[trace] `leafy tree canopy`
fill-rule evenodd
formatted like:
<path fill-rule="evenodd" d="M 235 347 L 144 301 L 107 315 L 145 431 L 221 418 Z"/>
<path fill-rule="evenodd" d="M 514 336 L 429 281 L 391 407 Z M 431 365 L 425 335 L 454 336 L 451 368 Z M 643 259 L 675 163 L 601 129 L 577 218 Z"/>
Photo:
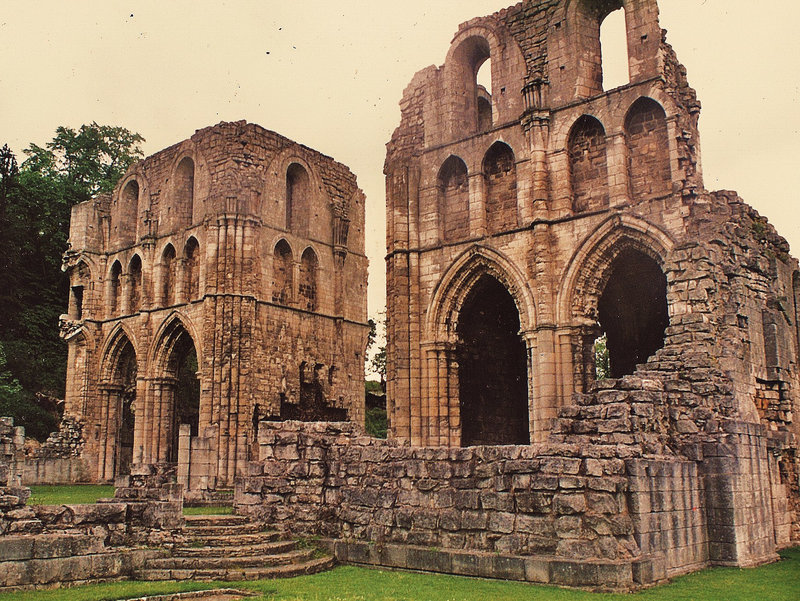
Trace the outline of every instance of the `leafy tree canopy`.
<path fill-rule="evenodd" d="M 32 143 L 24 152 L 28 157 L 23 164 L 23 169 L 41 174 L 46 177 L 57 179 L 61 178 L 65 183 L 86 194 L 85 200 L 99 193 L 110 193 L 120 178 L 131 164 L 144 157 L 140 145 L 145 140 L 140 134 L 131 132 L 125 128 L 98 124 L 94 122 L 88 125 L 82 125 L 77 131 L 71 128 L 62 126 L 57 128 L 55 137 L 43 147 Z"/>
<path fill-rule="evenodd" d="M 33 143 L 24 151 L 28 158 L 19 166 L 13 152 L 5 145 L 0 150 L 0 344 L 4 346 L 10 380 L 20 386 L 19 394 L 11 394 L 13 387 L 4 389 L 21 403 L 32 403 L 36 393 L 63 398 L 66 366 L 66 346 L 58 337 L 58 316 L 65 311 L 68 298 L 68 281 L 61 269 L 61 258 L 67 244 L 71 206 L 99 193 L 111 191 L 129 166 L 143 156 L 141 148 L 142 137 L 124 128 L 92 124 L 78 128 L 59 127 L 53 139 L 43 147 Z"/>

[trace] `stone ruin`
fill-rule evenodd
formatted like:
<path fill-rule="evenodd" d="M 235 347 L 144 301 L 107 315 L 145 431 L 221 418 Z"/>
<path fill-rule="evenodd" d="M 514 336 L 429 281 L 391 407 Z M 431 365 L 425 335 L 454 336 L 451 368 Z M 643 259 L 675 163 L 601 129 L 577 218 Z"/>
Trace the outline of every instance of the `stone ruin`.
<path fill-rule="evenodd" d="M 149 473 L 153 465 L 177 465 L 178 480 L 194 494 L 230 487 L 257 452 L 256 425 L 262 419 L 352 420 L 363 423 L 363 356 L 366 337 L 366 294 L 367 262 L 364 252 L 364 198 L 351 171 L 328 157 L 251 123 L 237 122 L 213 126 L 132 166 L 110 196 L 102 196 L 73 207 L 69 245 L 63 264 L 70 278 L 69 313 L 62 317 L 62 335 L 69 345 L 65 415 L 82 422 L 84 446 L 80 456 L 90 480 L 113 482 L 117 476 Z"/>
<path fill-rule="evenodd" d="M 605 589 L 632 589 L 712 565 L 749 566 L 776 560 L 777 550 L 800 540 L 797 438 L 800 270 L 783 237 L 733 192 L 705 190 L 699 156 L 699 102 L 659 23 L 656 0 L 530 0 L 459 26 L 443 66 L 420 70 L 402 95 L 400 124 L 387 147 L 388 441 L 363 435 L 363 363 L 366 263 L 363 253 L 363 198 L 346 168 L 278 136 L 242 122 L 211 127 L 133 167 L 112 196 L 76 207 L 66 264 L 73 285 L 63 331 L 70 344 L 67 414 L 79 417 L 94 480 L 106 480 L 135 468 L 116 493 L 124 502 L 156 503 L 151 524 L 130 508 L 122 540 L 174 542 L 184 491 L 235 485 L 235 512 L 288 534 L 316 535 L 337 559 L 344 562 Z M 629 83 L 604 90 L 599 26 L 616 9 L 625 11 Z M 5 533 L 39 527 L 24 504 L 24 489 L 8 489 L 0 525 Z M 196 353 L 200 401 L 186 402 L 181 362 Z M 491 65 L 491 85 L 478 84 L 478 71 Z"/>
<path fill-rule="evenodd" d="M 578 586 L 629 589 L 711 565 L 749 566 L 777 559 L 776 550 L 800 539 L 797 440 L 800 272 L 783 237 L 732 191 L 710 192 L 703 187 L 698 129 L 700 104 L 659 24 L 656 0 L 534 0 L 460 25 L 443 65 L 420 70 L 402 95 L 400 124 L 387 146 L 387 306 L 389 442 L 365 438 L 347 424 L 261 424 L 261 457 L 237 483 L 237 510 L 280 525 L 287 531 L 317 533 L 328 538 L 336 556 L 348 562 Z M 614 10 L 625 11 L 629 83 L 609 90 L 603 88 L 600 24 Z M 489 63 L 491 86 L 479 85 L 476 74 Z"/>

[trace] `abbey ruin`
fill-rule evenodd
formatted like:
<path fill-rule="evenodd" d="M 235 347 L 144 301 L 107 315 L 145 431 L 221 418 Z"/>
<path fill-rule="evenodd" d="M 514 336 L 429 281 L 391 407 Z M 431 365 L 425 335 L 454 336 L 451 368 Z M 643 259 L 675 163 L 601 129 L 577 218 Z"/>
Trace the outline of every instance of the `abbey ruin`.
<path fill-rule="evenodd" d="M 327 157 L 251 123 L 224 123 L 198 131 L 192 138 L 157 153 L 132 167 L 112 194 L 76 206 L 72 213 L 70 247 L 64 259 L 71 283 L 69 314 L 61 325 L 70 350 L 65 414 L 84 423 L 84 457 L 93 480 L 113 482 L 115 477 L 154 465 L 177 464 L 179 480 L 193 491 L 230 487 L 257 453 L 256 426 L 261 419 L 322 419 L 363 421 L 363 355 L 366 338 L 366 258 L 364 254 L 364 198 L 351 171 Z"/>
<path fill-rule="evenodd" d="M 94 482 L 117 480 L 118 534 L 105 540 L 179 543 L 182 499 L 233 486 L 236 516 L 290 535 L 314 535 L 341 562 L 625 591 L 713 565 L 750 566 L 776 560 L 778 550 L 800 540 L 799 432 L 800 267 L 775 229 L 733 192 L 705 190 L 700 160 L 699 101 L 658 20 L 657 0 L 529 0 L 460 25 L 442 65 L 418 71 L 402 96 L 400 124 L 386 147 L 388 441 L 364 435 L 363 372 L 366 312 L 365 201 L 349 169 L 318 153 L 244 121 L 213 126 L 133 166 L 112 194 L 75 207 L 65 267 L 71 278 L 70 309 L 61 327 L 70 347 L 65 421 Z M 617 9 L 625 13 L 629 82 L 605 90 L 599 27 Z M 239 578 L 178 564 L 163 556 L 121 570 L 146 578 Z M 21 492 L 3 511 L 4 535 L 33 529 Z M 62 523 L 40 510 L 38 532 Z M 490 85 L 478 84 L 478 71 L 490 64 Z"/>

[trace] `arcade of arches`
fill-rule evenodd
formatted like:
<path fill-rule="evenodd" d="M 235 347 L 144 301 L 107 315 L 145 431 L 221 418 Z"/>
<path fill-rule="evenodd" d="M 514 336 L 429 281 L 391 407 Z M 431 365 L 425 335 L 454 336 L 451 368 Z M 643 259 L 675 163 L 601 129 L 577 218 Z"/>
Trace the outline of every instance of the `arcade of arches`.
<path fill-rule="evenodd" d="M 156 469 L 172 472 L 192 495 L 229 487 L 258 454 L 257 431 L 261 419 L 364 420 L 364 350 L 366 338 L 366 257 L 364 251 L 364 198 L 351 171 L 328 157 L 251 123 L 237 122 L 212 126 L 132 166 L 110 196 L 102 195 L 73 207 L 65 265 L 70 281 L 69 314 L 62 316 L 62 335 L 70 345 L 65 415 L 83 422 L 85 444 L 82 457 L 93 480 L 112 481 L 116 476 Z"/>

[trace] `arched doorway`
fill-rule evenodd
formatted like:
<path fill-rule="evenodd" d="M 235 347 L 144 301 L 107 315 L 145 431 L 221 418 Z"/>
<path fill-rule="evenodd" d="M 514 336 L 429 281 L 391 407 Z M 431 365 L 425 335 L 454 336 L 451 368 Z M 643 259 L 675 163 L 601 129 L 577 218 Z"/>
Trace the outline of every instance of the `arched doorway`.
<path fill-rule="evenodd" d="M 100 454 L 98 465 L 98 478 L 103 481 L 111 481 L 117 476 L 130 474 L 133 459 L 135 418 L 137 407 L 137 386 L 138 366 L 135 348 L 126 334 L 120 328 L 107 347 L 103 362 L 102 377 L 100 388 L 101 397 L 98 409 L 99 427 L 97 438 Z"/>
<path fill-rule="evenodd" d="M 637 364 L 643 363 L 664 344 L 665 330 L 669 323 L 666 294 L 667 280 L 658 263 L 650 256 L 638 250 L 630 248 L 622 251 L 612 262 L 608 279 L 598 303 L 598 314 L 602 332 L 607 338 L 607 345 L 610 377 L 617 378 L 634 373 Z"/>
<path fill-rule="evenodd" d="M 484 275 L 479 279 L 466 297 L 458 318 L 457 332 L 461 343 L 458 352 L 459 395 L 462 433 L 461 440 L 462 446 L 519 444 L 530 444 L 526 349 L 520 334 L 520 316 L 514 299 L 503 285 L 491 275 Z"/>
<path fill-rule="evenodd" d="M 130 474 L 133 454 L 136 389 L 137 383 L 137 364 L 134 349 L 130 342 L 126 340 L 126 344 L 120 355 L 117 370 L 117 379 L 121 388 L 118 409 L 119 421 L 118 419 L 117 451 L 115 465 L 115 476 Z"/>
<path fill-rule="evenodd" d="M 158 421 L 154 428 L 158 433 L 154 438 L 148 456 L 150 462 L 176 462 L 178 458 L 178 448 L 180 429 L 182 425 L 188 425 L 192 436 L 199 436 L 200 397 L 199 364 L 197 350 L 192 337 L 181 320 L 176 317 L 165 328 L 160 338 L 156 359 L 157 376 L 153 381 L 152 399 L 155 404 L 166 408 L 162 413 L 155 409 Z"/>

